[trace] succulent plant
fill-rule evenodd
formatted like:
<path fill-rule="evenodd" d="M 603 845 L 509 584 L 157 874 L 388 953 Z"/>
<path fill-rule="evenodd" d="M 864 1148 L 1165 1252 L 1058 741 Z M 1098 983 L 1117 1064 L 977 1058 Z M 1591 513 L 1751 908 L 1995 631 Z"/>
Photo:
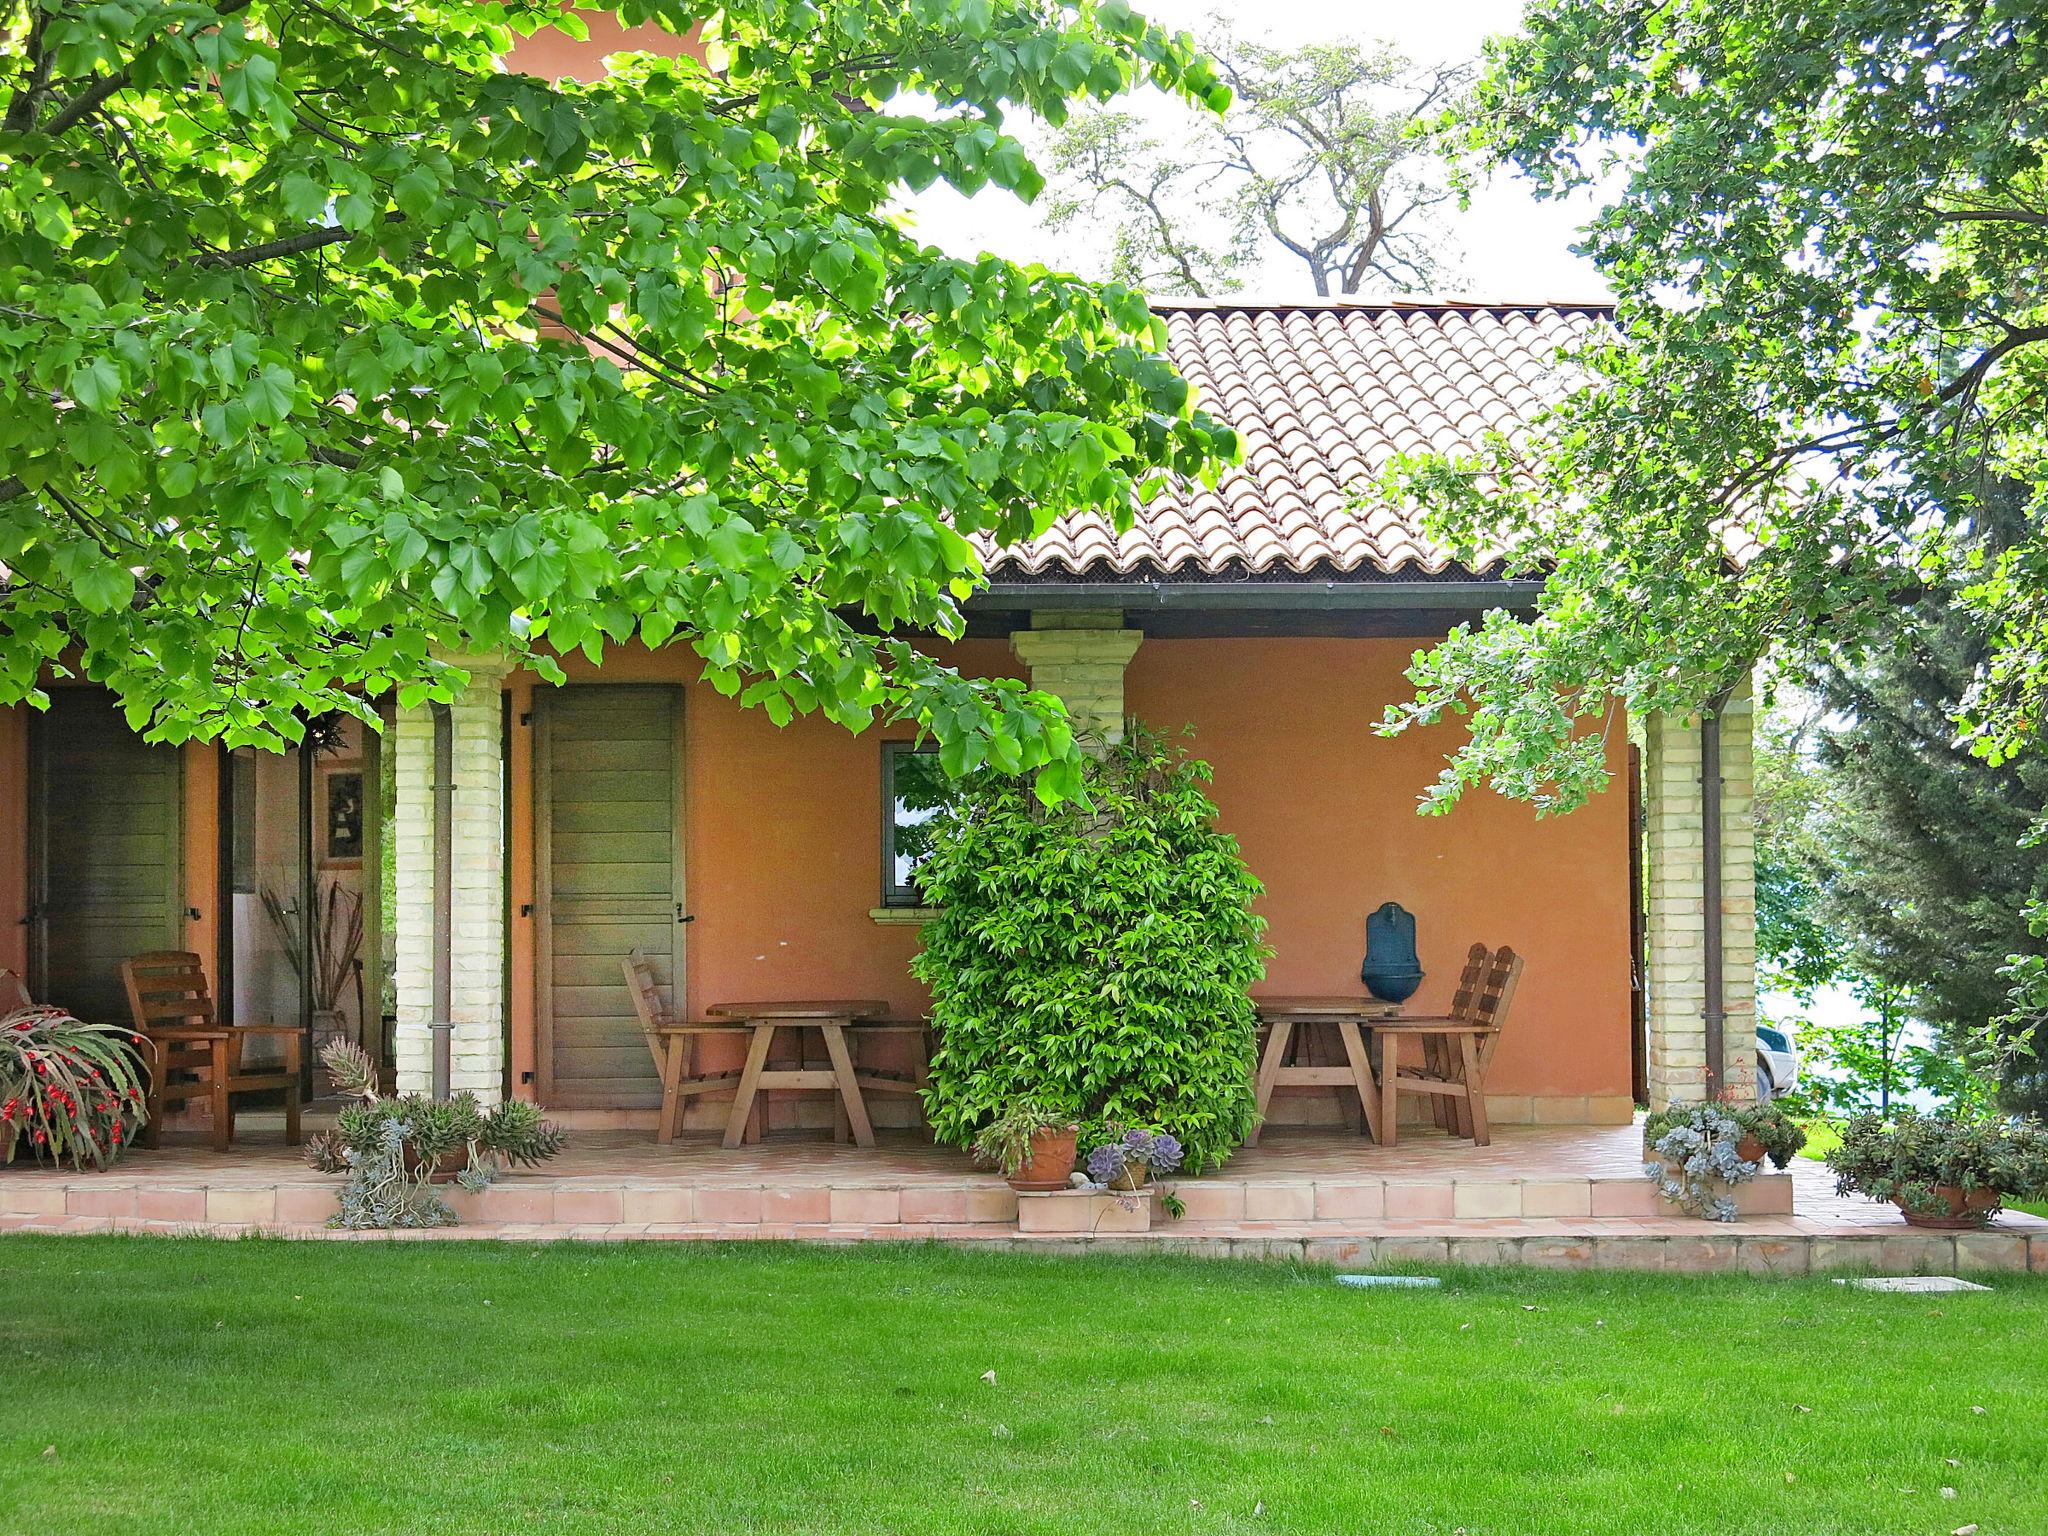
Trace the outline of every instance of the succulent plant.
<path fill-rule="evenodd" d="M 506 1164 L 534 1166 L 557 1154 L 566 1143 L 566 1133 L 530 1103 L 510 1100 L 486 1107 L 469 1091 L 441 1101 L 414 1094 L 386 1098 L 378 1092 L 374 1063 L 359 1045 L 342 1040 L 322 1051 L 323 1060 L 339 1091 L 358 1100 L 340 1110 L 334 1127 L 311 1136 L 305 1149 L 309 1163 L 319 1171 L 346 1175 L 339 1214 L 329 1224 L 350 1229 L 418 1228 L 456 1224 L 456 1214 L 434 1190 L 433 1177 L 449 1154 L 465 1152 L 467 1161 L 456 1177 L 465 1189 L 485 1189 Z"/>

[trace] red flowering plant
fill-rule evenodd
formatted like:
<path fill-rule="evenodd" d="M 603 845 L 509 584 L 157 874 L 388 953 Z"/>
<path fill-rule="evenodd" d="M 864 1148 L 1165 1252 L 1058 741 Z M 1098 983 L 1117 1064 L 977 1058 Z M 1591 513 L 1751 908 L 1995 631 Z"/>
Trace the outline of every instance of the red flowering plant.
<path fill-rule="evenodd" d="M 146 1118 L 144 1091 L 146 1071 L 137 1036 L 126 1028 L 85 1022 L 57 1007 L 30 1004 L 0 1015 L 0 1157 L 11 1164 L 20 1149 L 36 1160 L 69 1160 L 78 1168 L 107 1166 L 129 1142 Z"/>

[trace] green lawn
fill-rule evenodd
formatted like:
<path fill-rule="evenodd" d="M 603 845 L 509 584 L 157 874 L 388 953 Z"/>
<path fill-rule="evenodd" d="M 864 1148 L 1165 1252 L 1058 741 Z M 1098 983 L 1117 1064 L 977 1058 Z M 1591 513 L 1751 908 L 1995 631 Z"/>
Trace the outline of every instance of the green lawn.
<path fill-rule="evenodd" d="M 10 1407 L 0 1431 L 0 1530 L 11 1532 L 692 1532 L 1198 1533 L 1925 1532 L 2038 1532 L 2048 1501 L 2048 1284 L 2016 1276 L 1986 1295 L 1878 1296 L 1819 1282 L 1462 1270 L 1438 1292 L 1352 1292 L 1319 1270 L 1224 1261 L 1019 1256 L 915 1247 L 387 1245 L 15 1237 L 0 1238 L 0 1374 Z"/>

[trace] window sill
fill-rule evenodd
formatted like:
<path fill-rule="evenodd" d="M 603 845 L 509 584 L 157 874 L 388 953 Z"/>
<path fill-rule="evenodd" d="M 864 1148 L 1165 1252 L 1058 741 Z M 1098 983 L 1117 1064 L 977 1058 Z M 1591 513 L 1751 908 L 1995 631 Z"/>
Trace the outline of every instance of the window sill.
<path fill-rule="evenodd" d="M 873 922 L 881 926 L 922 926 L 939 917 L 939 909 L 931 907 L 877 907 L 869 911 L 868 915 Z"/>

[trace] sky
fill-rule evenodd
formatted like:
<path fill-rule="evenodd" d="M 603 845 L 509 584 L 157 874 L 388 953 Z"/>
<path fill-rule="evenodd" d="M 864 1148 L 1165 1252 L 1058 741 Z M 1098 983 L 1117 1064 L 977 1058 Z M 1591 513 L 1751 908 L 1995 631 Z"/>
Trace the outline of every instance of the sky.
<path fill-rule="evenodd" d="M 1332 0 L 1131 0 L 1136 10 L 1170 27 L 1200 32 L 1205 17 L 1222 13 L 1241 35 L 1263 35 L 1280 46 L 1353 37 L 1390 41 L 1419 64 L 1451 63 L 1476 57 L 1486 36 L 1519 29 L 1521 0 L 1425 0 L 1363 5 Z M 1515 300 L 1588 300 L 1607 296 L 1595 269 L 1569 250 L 1592 205 L 1585 201 L 1540 203 L 1520 178 L 1504 173 L 1476 193 L 1468 210 L 1447 207 L 1438 217 L 1460 250 L 1456 273 L 1435 285 L 1441 294 Z M 1044 229 L 1036 212 L 1006 192 L 989 188 L 970 200 L 940 185 L 911 201 L 918 232 L 954 255 L 973 257 L 986 249 L 1015 260 L 1035 260 L 1057 267 L 1077 266 L 1074 242 Z M 1295 298 L 1313 293 L 1305 267 L 1283 253 L 1244 287 L 1247 294 L 1263 298 Z M 1163 129 L 1181 108 L 1148 91 Z M 1028 142 L 1036 141 L 1031 125 L 1013 121 L 1009 127 Z"/>

